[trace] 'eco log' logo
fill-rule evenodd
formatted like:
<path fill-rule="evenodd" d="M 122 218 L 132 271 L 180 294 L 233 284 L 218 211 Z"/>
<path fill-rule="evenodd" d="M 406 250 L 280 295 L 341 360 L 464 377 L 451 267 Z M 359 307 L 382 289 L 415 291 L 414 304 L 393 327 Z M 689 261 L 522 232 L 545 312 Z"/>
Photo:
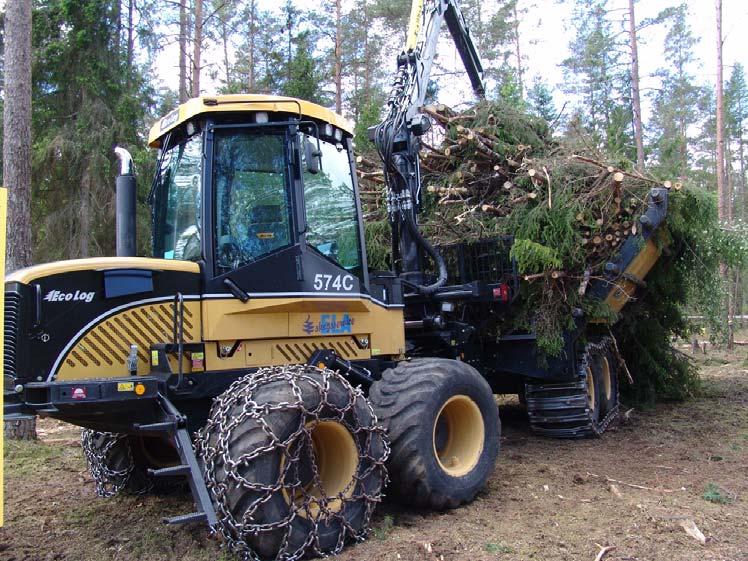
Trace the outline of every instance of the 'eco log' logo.
<path fill-rule="evenodd" d="M 75 293 L 67 293 L 56 290 L 50 290 L 43 299 L 48 302 L 60 302 L 77 301 L 89 303 L 93 300 L 96 292 L 83 292 L 76 290 Z"/>

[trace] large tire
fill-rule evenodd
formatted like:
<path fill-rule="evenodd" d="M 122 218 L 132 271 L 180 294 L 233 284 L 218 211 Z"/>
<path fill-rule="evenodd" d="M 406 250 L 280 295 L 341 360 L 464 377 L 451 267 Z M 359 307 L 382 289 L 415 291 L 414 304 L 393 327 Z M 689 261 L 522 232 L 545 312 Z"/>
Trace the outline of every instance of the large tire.
<path fill-rule="evenodd" d="M 89 469 L 96 485 L 96 494 L 102 497 L 110 497 L 120 493 L 139 495 L 146 493 L 153 488 L 153 482 L 146 472 L 147 468 L 141 463 L 137 462 L 131 441 L 126 435 L 83 429 L 81 435 L 81 441 Z"/>
<path fill-rule="evenodd" d="M 500 425 L 498 409 L 489 385 L 475 369 L 465 363 L 450 359 L 426 358 L 405 362 L 383 372 L 381 379 L 373 384 L 370 391 L 370 399 L 376 413 L 387 429 L 392 449 L 388 466 L 391 478 L 391 491 L 405 504 L 440 510 L 456 507 L 472 500 L 491 474 L 499 451 Z"/>
<path fill-rule="evenodd" d="M 368 531 L 371 515 L 386 481 L 385 461 L 389 450 L 384 433 L 364 395 L 338 374 L 329 370 L 300 365 L 286 367 L 264 368 L 237 381 L 214 401 L 207 423 L 198 439 L 198 448 L 206 480 L 219 520 L 218 529 L 231 549 L 243 558 L 296 560 L 306 555 L 326 555 L 338 553 L 349 539 L 362 540 Z"/>
<path fill-rule="evenodd" d="M 618 374 L 621 361 L 611 337 L 604 337 L 587 344 L 578 364 L 576 379 L 567 383 L 553 384 L 527 384 L 525 389 L 531 429 L 538 434 L 555 438 L 571 438 L 600 437 L 617 418 L 619 407 Z"/>

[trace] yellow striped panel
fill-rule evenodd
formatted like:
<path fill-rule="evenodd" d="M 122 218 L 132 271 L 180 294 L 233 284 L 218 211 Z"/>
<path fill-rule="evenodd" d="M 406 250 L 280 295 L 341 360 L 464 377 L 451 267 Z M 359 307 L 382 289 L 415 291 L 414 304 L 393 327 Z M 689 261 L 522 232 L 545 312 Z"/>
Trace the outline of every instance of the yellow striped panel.
<path fill-rule="evenodd" d="M 104 320 L 92 328 L 70 349 L 62 362 L 56 377 L 57 381 L 122 376 L 127 375 L 127 359 L 131 344 L 138 345 L 138 374 L 146 374 L 150 372 L 150 348 L 152 344 L 167 343 L 173 342 L 173 302 L 162 302 L 143 305 L 120 312 Z M 199 302 L 184 302 L 183 338 L 185 343 L 200 342 L 200 314 L 201 310 Z"/>

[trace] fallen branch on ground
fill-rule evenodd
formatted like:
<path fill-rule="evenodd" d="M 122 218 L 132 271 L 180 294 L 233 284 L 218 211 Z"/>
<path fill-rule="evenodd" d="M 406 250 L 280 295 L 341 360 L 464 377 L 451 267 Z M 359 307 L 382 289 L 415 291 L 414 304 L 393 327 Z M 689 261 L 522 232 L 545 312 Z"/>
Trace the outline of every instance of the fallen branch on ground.
<path fill-rule="evenodd" d="M 595 561 L 602 561 L 603 558 L 609 553 L 615 550 L 617 546 L 609 546 L 603 547 L 598 544 L 596 544 L 597 546 L 601 548 L 597 555 L 595 559 Z"/>
<path fill-rule="evenodd" d="M 661 489 L 630 483 L 605 476 L 604 478 L 607 482 L 611 483 L 615 483 L 637 489 L 643 490 L 654 491 L 658 491 L 668 493 L 674 492 L 674 490 L 668 489 Z M 586 472 L 588 476 L 598 478 L 602 477 L 601 476 L 590 472 Z"/>

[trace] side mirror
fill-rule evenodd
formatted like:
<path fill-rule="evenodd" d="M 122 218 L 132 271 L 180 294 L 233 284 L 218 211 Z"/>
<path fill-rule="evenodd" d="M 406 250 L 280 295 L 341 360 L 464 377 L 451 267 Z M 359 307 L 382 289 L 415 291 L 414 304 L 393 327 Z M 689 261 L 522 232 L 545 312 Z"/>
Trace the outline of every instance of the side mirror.
<path fill-rule="evenodd" d="M 312 174 L 317 174 L 321 169 L 321 152 L 313 142 L 308 137 L 304 137 L 304 155 L 306 170 L 307 171 Z"/>

